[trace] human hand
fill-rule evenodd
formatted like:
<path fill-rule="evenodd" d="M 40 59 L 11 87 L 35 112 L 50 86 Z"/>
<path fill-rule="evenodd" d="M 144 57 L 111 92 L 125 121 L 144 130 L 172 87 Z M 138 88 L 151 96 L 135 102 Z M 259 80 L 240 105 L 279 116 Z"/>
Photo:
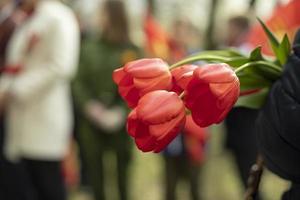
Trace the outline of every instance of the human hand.
<path fill-rule="evenodd" d="M 99 124 L 101 128 L 109 132 L 114 132 L 120 129 L 121 129 L 125 122 L 126 114 L 125 110 L 120 107 L 117 106 L 109 109 L 106 109 L 103 113 L 102 118 L 99 118 L 98 124 Z"/>
<path fill-rule="evenodd" d="M 96 124 L 99 120 L 99 118 L 101 118 L 103 114 L 104 109 L 105 109 L 103 105 L 98 101 L 94 100 L 92 100 L 88 102 L 85 107 L 85 113 L 88 119 Z"/>

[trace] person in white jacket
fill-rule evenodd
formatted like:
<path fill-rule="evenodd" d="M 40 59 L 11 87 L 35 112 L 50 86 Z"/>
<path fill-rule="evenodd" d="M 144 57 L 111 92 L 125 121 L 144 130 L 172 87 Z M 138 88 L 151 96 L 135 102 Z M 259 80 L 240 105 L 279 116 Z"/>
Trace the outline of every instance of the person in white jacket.
<path fill-rule="evenodd" d="M 22 0 L 22 6 L 30 15 L 26 22 L 16 30 L 9 44 L 7 55 L 6 67 L 4 71 L 5 75 L 0 78 L 0 107 L 5 107 L 7 115 L 7 135 L 4 146 L 5 156 L 12 162 L 22 162 L 36 192 L 38 200 L 61 200 L 65 199 L 64 185 L 60 165 L 67 151 L 70 138 L 73 118 L 72 113 L 70 86 L 70 82 L 76 71 L 79 47 L 79 28 L 75 17 L 72 11 L 57 0 Z"/>

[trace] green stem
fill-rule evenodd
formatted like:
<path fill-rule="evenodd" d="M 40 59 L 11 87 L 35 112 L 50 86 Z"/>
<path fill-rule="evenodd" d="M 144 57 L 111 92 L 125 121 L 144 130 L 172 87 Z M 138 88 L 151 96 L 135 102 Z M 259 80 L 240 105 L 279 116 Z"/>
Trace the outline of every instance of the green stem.
<path fill-rule="evenodd" d="M 246 68 L 260 65 L 264 65 L 267 66 L 272 69 L 280 73 L 282 72 L 282 68 L 277 65 L 274 64 L 269 62 L 263 61 L 253 61 L 255 62 L 250 62 L 243 65 L 237 68 L 235 71 L 236 74 L 246 69 Z"/>
<path fill-rule="evenodd" d="M 195 56 L 188 58 L 187 58 L 176 63 L 170 66 L 169 69 L 171 70 L 178 67 L 186 64 L 195 62 L 200 61 L 211 61 L 213 60 L 221 62 L 225 62 L 229 61 L 229 58 L 225 58 L 221 56 L 209 55 L 198 55 L 200 56 Z"/>
<path fill-rule="evenodd" d="M 191 115 L 191 111 L 190 110 L 186 108 L 185 113 L 186 111 L 186 115 Z"/>

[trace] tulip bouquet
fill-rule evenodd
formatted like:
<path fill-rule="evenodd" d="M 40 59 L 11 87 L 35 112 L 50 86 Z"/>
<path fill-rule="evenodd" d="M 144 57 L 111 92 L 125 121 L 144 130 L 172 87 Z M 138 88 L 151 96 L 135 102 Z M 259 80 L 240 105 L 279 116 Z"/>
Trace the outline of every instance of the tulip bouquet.
<path fill-rule="evenodd" d="M 127 123 L 127 130 L 130 136 L 133 137 L 138 148 L 144 152 L 148 152 L 152 151 L 157 153 L 161 151 L 178 135 L 181 130 L 190 129 L 189 124 L 205 127 L 222 122 L 239 98 L 247 98 L 260 97 L 248 102 L 243 106 L 259 108 L 262 104 L 268 90 L 274 81 L 278 79 L 283 71 L 282 67 L 291 51 L 290 43 L 286 34 L 280 43 L 260 19 L 259 20 L 270 41 L 275 58 L 263 56 L 261 52 L 261 47 L 256 47 L 247 57 L 234 49 L 205 51 L 186 58 L 170 66 L 165 62 L 158 58 L 141 59 L 127 63 L 124 67 L 117 69 L 113 72 L 113 80 L 118 86 L 118 92 L 132 110 L 128 116 Z M 206 62 L 200 66 L 192 64 L 198 61 Z M 185 124 L 187 118 L 194 122 Z"/>

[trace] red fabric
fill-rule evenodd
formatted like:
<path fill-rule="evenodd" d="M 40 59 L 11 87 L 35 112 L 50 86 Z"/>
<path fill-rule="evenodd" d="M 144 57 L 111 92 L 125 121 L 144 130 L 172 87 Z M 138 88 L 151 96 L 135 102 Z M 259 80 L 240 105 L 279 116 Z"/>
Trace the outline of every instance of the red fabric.
<path fill-rule="evenodd" d="M 278 6 L 271 17 L 265 21 L 266 24 L 275 35 L 279 39 L 281 39 L 286 32 L 291 40 L 292 39 L 300 25 L 300 1 L 298 0 L 292 0 L 291 2 L 286 5 L 282 6 Z M 262 46 L 262 50 L 264 54 L 271 55 L 273 55 L 272 51 L 268 42 L 268 41 L 267 37 L 262 28 L 259 24 L 255 25 L 250 32 L 248 39 L 248 42 L 255 47 L 259 45 Z"/>
<path fill-rule="evenodd" d="M 79 181 L 79 169 L 77 157 L 76 158 L 77 154 L 74 141 L 72 141 L 71 145 L 70 145 L 68 153 L 64 159 L 62 163 L 62 172 L 66 185 L 70 187 L 74 187 L 78 185 Z"/>
<path fill-rule="evenodd" d="M 20 65 L 15 65 L 13 66 L 6 66 L 2 68 L 1 69 L 1 73 L 13 75 L 16 75 L 20 73 L 22 69 L 22 66 Z"/>
<path fill-rule="evenodd" d="M 144 95 L 149 92 L 156 90 L 163 89 L 167 90 L 171 89 L 172 85 L 172 79 L 171 74 L 168 68 L 168 66 L 163 60 L 155 58 L 156 59 L 142 59 L 134 61 L 127 63 L 124 67 L 117 69 L 113 72 L 113 81 L 117 84 L 119 88 L 119 92 L 122 97 L 127 103 L 129 107 L 134 108 L 137 104 L 139 99 Z"/>
<path fill-rule="evenodd" d="M 169 92 L 162 90 L 158 90 L 146 94 L 146 95 L 141 98 L 136 108 L 132 110 L 128 117 L 127 122 L 127 131 L 131 137 L 133 137 L 138 148 L 144 152 L 155 151 L 153 152 L 157 153 L 161 151 L 177 136 L 180 130 L 184 126 L 185 118 L 185 108 L 183 103 L 181 99 L 173 92 Z"/>
<path fill-rule="evenodd" d="M 240 92 L 240 96 L 244 96 L 253 94 L 257 93 L 261 91 L 261 88 L 257 88 L 259 89 L 254 89 L 243 91 Z"/>
<path fill-rule="evenodd" d="M 239 96 L 240 92 L 240 86 L 238 78 L 232 69 L 226 64 L 210 64 L 202 66 L 194 71 L 192 80 L 189 83 L 185 92 L 185 97 L 186 107 L 191 110 L 192 116 L 194 120 L 198 125 L 202 127 L 206 127 L 215 123 L 220 123 L 225 117 L 237 100 Z"/>

